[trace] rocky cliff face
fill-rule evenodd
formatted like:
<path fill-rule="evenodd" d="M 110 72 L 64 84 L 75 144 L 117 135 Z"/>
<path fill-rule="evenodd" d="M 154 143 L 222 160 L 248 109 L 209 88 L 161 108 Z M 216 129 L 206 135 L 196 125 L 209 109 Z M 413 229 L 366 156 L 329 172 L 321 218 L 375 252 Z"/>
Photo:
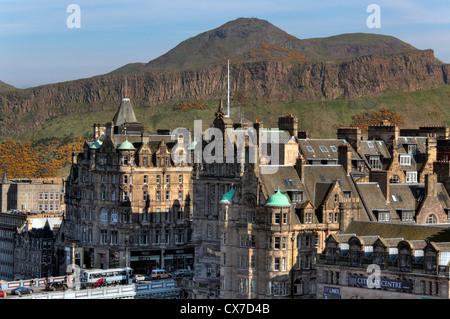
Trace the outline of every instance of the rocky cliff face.
<path fill-rule="evenodd" d="M 318 99 L 333 99 L 338 97 L 353 98 L 374 94 L 389 89 L 412 91 L 450 83 L 450 65 L 436 65 L 432 49 L 398 54 L 384 54 L 359 57 L 339 62 L 308 62 L 287 64 L 271 61 L 238 64 L 231 67 L 231 92 L 241 91 L 251 99 L 266 100 L 304 101 Z M 126 76 L 128 97 L 132 99 L 134 105 L 155 107 L 159 104 L 175 102 L 182 100 L 206 100 L 226 97 L 227 73 L 226 67 L 219 66 L 182 71 L 108 75 L 14 91 L 0 93 L 0 133 L 3 135 L 23 132 L 35 129 L 52 117 L 80 112 L 93 112 L 116 109 L 121 98 Z"/>

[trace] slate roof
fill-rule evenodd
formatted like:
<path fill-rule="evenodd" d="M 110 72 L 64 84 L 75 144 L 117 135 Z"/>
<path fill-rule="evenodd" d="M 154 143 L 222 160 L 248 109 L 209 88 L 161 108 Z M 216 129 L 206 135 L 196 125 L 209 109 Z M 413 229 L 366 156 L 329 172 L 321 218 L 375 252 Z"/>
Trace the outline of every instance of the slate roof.
<path fill-rule="evenodd" d="M 416 211 L 423 200 L 425 195 L 425 183 L 390 183 L 389 199 L 387 200 L 378 185 L 378 183 L 356 183 L 361 200 L 365 207 L 367 212 L 372 220 L 377 220 L 373 212 L 375 210 L 381 210 L 386 209 L 390 211 L 390 221 L 401 220 L 400 210 L 409 210 Z M 437 183 L 437 194 L 442 206 L 445 208 L 450 208 L 450 199 L 442 183 Z"/>
<path fill-rule="evenodd" d="M 303 156 L 307 161 L 325 159 L 329 160 L 332 159 L 338 160 L 338 147 L 342 145 L 349 145 L 352 155 L 352 159 L 361 159 L 361 157 L 350 145 L 346 140 L 342 139 L 300 139 L 298 140 L 300 151 Z"/>
<path fill-rule="evenodd" d="M 131 103 L 130 99 L 126 98 L 123 98 L 121 102 L 118 110 L 115 115 L 113 119 L 113 122 L 115 126 L 119 126 L 124 124 L 127 123 L 137 123 L 137 120 Z"/>
<path fill-rule="evenodd" d="M 361 221 L 351 221 L 349 225 L 342 234 L 355 234 L 358 236 L 379 236 L 386 239 L 393 238 L 402 238 L 405 240 L 428 240 L 436 242 L 450 242 L 450 226 L 447 224 L 433 224 L 432 226 L 424 225 L 379 222 Z"/>
<path fill-rule="evenodd" d="M 260 179 L 266 199 L 267 199 L 277 191 L 279 186 L 281 193 L 290 195 L 290 192 L 295 191 L 299 191 L 303 192 L 303 200 L 304 202 L 310 199 L 305 187 L 305 184 L 301 181 L 295 168 L 291 165 L 280 165 L 276 166 L 277 170 L 276 173 L 271 173 L 265 174 L 263 169 L 261 170 Z"/>

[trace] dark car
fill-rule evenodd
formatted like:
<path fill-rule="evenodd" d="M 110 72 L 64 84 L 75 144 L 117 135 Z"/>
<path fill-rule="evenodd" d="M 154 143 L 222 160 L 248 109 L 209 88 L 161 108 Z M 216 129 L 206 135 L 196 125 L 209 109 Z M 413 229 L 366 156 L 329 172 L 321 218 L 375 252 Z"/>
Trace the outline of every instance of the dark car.
<path fill-rule="evenodd" d="M 14 295 L 29 294 L 33 293 L 33 290 L 29 288 L 23 287 L 18 287 L 20 288 L 16 288 L 11 291 L 11 294 Z"/>
<path fill-rule="evenodd" d="M 69 289 L 68 288 L 67 284 L 62 282 L 50 282 L 46 284 L 44 289 L 47 291 L 65 290 Z"/>
<path fill-rule="evenodd" d="M 179 278 L 182 277 L 187 277 L 192 278 L 193 276 L 193 272 L 191 270 L 185 269 L 178 269 L 173 272 L 173 274 L 174 276 Z"/>

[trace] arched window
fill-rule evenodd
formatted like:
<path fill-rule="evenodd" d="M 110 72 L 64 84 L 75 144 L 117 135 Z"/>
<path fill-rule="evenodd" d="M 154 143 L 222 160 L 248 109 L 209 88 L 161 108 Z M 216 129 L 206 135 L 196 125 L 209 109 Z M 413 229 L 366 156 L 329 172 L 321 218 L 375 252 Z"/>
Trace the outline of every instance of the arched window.
<path fill-rule="evenodd" d="M 101 211 L 101 221 L 103 222 L 108 220 L 108 216 L 107 211 L 105 208 L 102 208 Z"/>
<path fill-rule="evenodd" d="M 118 212 L 114 209 L 112 209 L 111 212 L 111 222 L 117 222 L 118 220 Z"/>
<path fill-rule="evenodd" d="M 435 215 L 433 214 L 429 214 L 426 220 L 427 225 L 428 224 L 433 224 L 437 223 L 437 219 Z"/>

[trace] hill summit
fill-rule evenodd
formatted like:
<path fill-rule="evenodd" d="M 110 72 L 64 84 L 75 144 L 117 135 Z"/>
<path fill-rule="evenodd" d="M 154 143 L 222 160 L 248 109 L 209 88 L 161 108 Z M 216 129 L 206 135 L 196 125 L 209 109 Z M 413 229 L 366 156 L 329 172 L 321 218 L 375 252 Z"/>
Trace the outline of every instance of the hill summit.
<path fill-rule="evenodd" d="M 131 63 L 111 72 L 111 74 L 156 71 L 180 70 L 218 65 L 225 63 L 228 58 L 232 63 L 274 60 L 281 62 L 326 61 L 350 58 L 365 55 L 385 53 L 395 53 L 418 50 L 412 46 L 394 37 L 384 35 L 360 33 L 346 34 L 324 38 L 306 39 L 302 40 L 284 31 L 265 20 L 254 18 L 238 18 L 212 30 L 204 32 L 194 37 L 187 39 L 163 55 L 146 63 Z"/>

